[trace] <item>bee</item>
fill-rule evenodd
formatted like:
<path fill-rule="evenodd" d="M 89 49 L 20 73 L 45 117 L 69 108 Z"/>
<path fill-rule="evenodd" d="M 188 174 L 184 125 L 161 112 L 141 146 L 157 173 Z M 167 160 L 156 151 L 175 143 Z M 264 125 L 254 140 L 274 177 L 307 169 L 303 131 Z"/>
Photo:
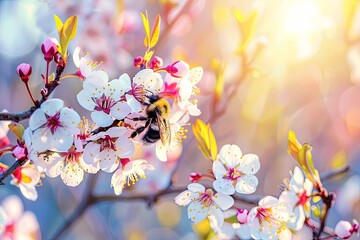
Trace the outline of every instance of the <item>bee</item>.
<path fill-rule="evenodd" d="M 142 138 L 143 142 L 147 144 L 151 144 L 157 142 L 159 139 L 165 145 L 170 143 L 171 139 L 171 135 L 170 126 L 168 119 L 171 111 L 170 105 L 167 100 L 163 98 L 158 95 L 153 94 L 147 97 L 150 102 L 143 102 L 143 104 L 147 106 L 146 109 L 146 118 L 145 116 L 133 118 L 130 120 L 137 121 L 146 121 L 145 125 L 138 128 L 131 134 L 130 138 L 134 138 L 141 133 L 146 130 L 145 134 Z"/>

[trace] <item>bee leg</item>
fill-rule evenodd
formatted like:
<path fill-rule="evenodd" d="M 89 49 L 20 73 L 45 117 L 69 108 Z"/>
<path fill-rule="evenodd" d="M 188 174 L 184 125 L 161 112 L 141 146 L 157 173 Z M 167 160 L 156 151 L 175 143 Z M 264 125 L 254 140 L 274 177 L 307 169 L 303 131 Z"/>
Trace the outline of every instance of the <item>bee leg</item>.
<path fill-rule="evenodd" d="M 138 135 L 142 133 L 149 125 L 151 123 L 151 119 L 146 118 L 147 122 L 146 122 L 145 126 L 140 127 L 135 130 L 130 136 L 130 138 L 134 138 Z"/>
<path fill-rule="evenodd" d="M 136 117 L 131 119 L 130 117 L 129 120 L 136 121 L 146 121 L 149 119 L 146 117 Z"/>

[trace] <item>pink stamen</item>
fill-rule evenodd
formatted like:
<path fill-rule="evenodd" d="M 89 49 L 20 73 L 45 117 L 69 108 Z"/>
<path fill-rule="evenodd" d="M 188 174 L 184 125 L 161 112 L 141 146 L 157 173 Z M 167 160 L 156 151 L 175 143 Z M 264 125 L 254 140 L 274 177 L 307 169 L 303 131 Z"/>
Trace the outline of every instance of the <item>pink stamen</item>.
<path fill-rule="evenodd" d="M 115 143 L 118 138 L 112 138 L 108 135 L 105 135 L 105 137 L 98 140 L 98 142 L 101 146 L 100 147 L 100 151 L 102 151 L 106 149 L 115 151 L 117 150 L 116 145 Z"/>
<path fill-rule="evenodd" d="M 95 108 L 95 110 L 100 111 L 102 111 L 106 113 L 107 114 L 109 114 L 111 109 L 117 102 L 113 100 L 109 95 L 109 97 L 104 94 L 99 98 L 92 98 L 93 100 L 97 105 Z"/>

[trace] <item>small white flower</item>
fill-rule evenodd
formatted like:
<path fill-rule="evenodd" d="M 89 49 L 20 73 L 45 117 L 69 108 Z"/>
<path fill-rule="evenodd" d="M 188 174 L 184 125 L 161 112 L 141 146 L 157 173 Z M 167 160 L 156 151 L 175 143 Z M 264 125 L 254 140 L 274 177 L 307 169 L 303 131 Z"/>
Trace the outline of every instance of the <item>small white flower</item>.
<path fill-rule="evenodd" d="M 33 131 L 32 146 L 36 151 L 41 152 L 50 149 L 54 149 L 60 151 L 67 151 L 73 143 L 73 134 L 79 133 L 77 126 L 80 120 L 80 116 L 73 110 L 67 107 L 64 107 L 64 102 L 59 99 L 51 99 L 44 102 L 39 109 L 36 110 L 31 116 L 29 122 L 29 128 Z"/>
<path fill-rule="evenodd" d="M 288 224 L 289 227 L 294 230 L 299 230 L 302 228 L 305 221 L 305 217 L 310 217 L 310 203 L 313 186 L 312 182 L 309 179 L 305 178 L 303 173 L 300 168 L 296 166 L 290 180 L 289 185 L 289 189 L 282 192 L 279 198 L 280 201 L 285 202 L 291 206 L 293 210 L 293 213 L 290 221 Z"/>
<path fill-rule="evenodd" d="M 37 199 L 38 195 L 35 186 L 39 184 L 40 180 L 40 174 L 33 165 L 28 163 L 18 168 L 14 171 L 12 175 L 13 179 L 10 183 L 14 185 L 19 187 L 21 192 L 25 198 L 34 201 Z"/>
<path fill-rule="evenodd" d="M 84 117 L 83 117 L 78 126 L 80 133 L 75 136 L 74 140 L 74 144 L 76 148 L 79 152 L 82 152 L 83 150 L 83 146 L 88 143 L 88 139 L 91 135 L 93 130 L 95 130 L 97 124 L 91 123 Z"/>
<path fill-rule="evenodd" d="M 258 179 L 253 175 L 259 171 L 260 165 L 258 156 L 254 154 L 247 154 L 243 156 L 241 151 L 239 147 L 235 145 L 224 145 L 221 149 L 218 155 L 218 160 L 213 162 L 213 170 L 216 180 L 212 183 L 215 190 L 224 194 L 232 195 L 236 192 L 245 194 L 249 194 L 254 193 L 256 189 L 258 184 Z"/>
<path fill-rule="evenodd" d="M 135 160 L 131 161 L 128 159 L 122 159 L 122 167 L 121 167 L 116 171 L 114 173 L 111 179 L 111 187 L 113 187 L 116 195 L 121 195 L 122 191 L 126 184 L 129 186 L 136 183 L 139 179 L 140 178 L 146 178 L 145 171 L 143 170 L 154 170 L 154 167 L 152 165 L 148 164 L 146 160 Z"/>
<path fill-rule="evenodd" d="M 90 142 L 84 147 L 83 157 L 86 164 L 91 165 L 95 164 L 99 164 L 101 170 L 109 173 L 115 171 L 119 165 L 119 158 L 127 158 L 131 156 L 134 152 L 134 145 L 132 141 L 130 141 L 126 135 L 127 129 L 122 127 L 112 127 L 105 132 L 101 132 L 89 138 Z"/>
<path fill-rule="evenodd" d="M 249 212 L 248 219 L 247 218 L 250 229 L 251 235 L 254 239 L 260 239 L 264 240 L 273 239 L 291 239 L 292 234 L 290 230 L 288 229 L 287 224 L 290 219 L 291 212 L 291 208 L 288 204 L 281 202 L 276 198 L 271 196 L 266 196 L 259 201 L 259 206 L 254 208 Z"/>
<path fill-rule="evenodd" d="M 113 123 L 114 119 L 124 119 L 131 111 L 129 104 L 122 98 L 129 89 L 123 83 L 130 77 L 126 74 L 124 74 L 119 77 L 119 79 L 115 79 L 109 82 L 109 79 L 107 73 L 103 71 L 94 71 L 86 79 L 83 84 L 84 89 L 77 94 L 77 98 L 80 105 L 86 109 L 92 111 L 91 116 L 92 120 L 100 127 L 105 127 L 109 126 Z"/>
<path fill-rule="evenodd" d="M 41 239 L 40 230 L 38 222 L 35 215 L 31 212 L 23 212 L 23 206 L 21 200 L 16 196 L 9 196 L 3 200 L 0 207 L 4 210 L 0 212 L 0 225 L 3 221 L 4 225 L 2 232 L 0 227 L 0 239 L 9 240 L 16 240 L 21 239 L 30 240 L 37 240 Z"/>
<path fill-rule="evenodd" d="M 213 189 L 207 189 L 202 185 L 198 183 L 192 183 L 188 185 L 188 189 L 179 194 L 175 199 L 176 204 L 180 206 L 188 206 L 188 217 L 191 221 L 195 223 L 199 222 L 203 220 L 207 217 L 213 216 L 218 226 L 222 227 L 224 219 L 223 211 L 227 210 L 234 205 L 234 199 L 230 196 L 219 193 L 214 194 Z"/>
<path fill-rule="evenodd" d="M 83 181 L 84 175 L 84 171 L 94 174 L 98 172 L 99 168 L 99 163 L 90 164 L 86 164 L 83 159 L 83 153 L 79 151 L 73 146 L 66 152 L 55 152 L 43 154 L 40 154 L 37 161 L 42 161 L 46 164 L 42 164 L 42 168 L 46 175 L 53 178 L 60 175 L 62 180 L 67 185 L 73 187 L 79 185 Z"/>

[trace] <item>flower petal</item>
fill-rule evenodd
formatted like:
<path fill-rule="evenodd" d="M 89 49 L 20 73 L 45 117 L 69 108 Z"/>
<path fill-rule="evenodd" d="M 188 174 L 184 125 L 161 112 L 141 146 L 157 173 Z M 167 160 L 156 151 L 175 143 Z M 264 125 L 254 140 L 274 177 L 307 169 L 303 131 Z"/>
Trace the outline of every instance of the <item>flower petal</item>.
<path fill-rule="evenodd" d="M 119 137 L 116 142 L 116 147 L 117 149 L 116 154 L 121 158 L 127 158 L 133 155 L 135 148 L 133 142 L 126 137 Z"/>
<path fill-rule="evenodd" d="M 80 47 L 76 47 L 73 52 L 73 61 L 76 67 L 79 68 L 80 64 L 80 57 L 79 59 L 80 49 L 81 51 Z"/>
<path fill-rule="evenodd" d="M 232 184 L 231 180 L 227 179 L 226 179 L 220 178 L 222 179 L 218 179 L 213 182 L 213 186 L 216 191 L 223 194 L 230 195 L 234 194 L 235 192 L 235 188 Z"/>
<path fill-rule="evenodd" d="M 73 143 L 73 136 L 70 132 L 63 128 L 58 128 L 54 133 L 51 144 L 54 149 L 61 152 L 67 152 L 72 145 Z"/>
<path fill-rule="evenodd" d="M 94 122 L 100 127 L 105 127 L 110 126 L 113 122 L 114 121 L 112 117 L 111 116 L 107 114 L 102 111 L 94 111 L 91 113 L 91 117 Z"/>
<path fill-rule="evenodd" d="M 96 105 L 95 103 L 87 91 L 83 90 L 81 90 L 77 95 L 77 99 L 80 105 L 84 108 L 90 111 L 93 111 Z"/>
<path fill-rule="evenodd" d="M 201 193 L 205 192 L 205 187 L 202 185 L 198 183 L 191 183 L 187 186 L 188 190 L 189 190 L 193 192 Z"/>
<path fill-rule="evenodd" d="M 186 190 L 182 192 L 175 197 L 175 203 L 180 206 L 186 206 L 196 199 L 199 195 L 198 193 L 193 192 L 189 190 Z"/>
<path fill-rule="evenodd" d="M 237 145 L 233 145 L 227 144 L 222 147 L 219 153 L 220 161 L 226 165 L 231 167 L 234 168 L 238 165 L 242 156 L 242 153 L 240 149 Z"/>
<path fill-rule="evenodd" d="M 114 171 L 118 168 L 120 162 L 119 161 L 118 157 L 113 150 L 104 149 L 104 150 L 99 153 L 99 161 L 100 169 L 108 173 L 110 173 Z"/>
<path fill-rule="evenodd" d="M 117 169 L 112 176 L 111 181 L 111 187 L 113 187 L 116 195 L 120 195 L 122 193 L 124 186 L 126 178 L 125 177 L 123 173 L 121 168 Z"/>
<path fill-rule="evenodd" d="M 79 185 L 83 180 L 84 176 L 84 172 L 80 165 L 76 163 L 68 163 L 63 169 L 63 170 L 61 173 L 61 178 L 66 185 L 73 187 Z"/>
<path fill-rule="evenodd" d="M 51 116 L 53 116 L 62 109 L 64 105 L 64 101 L 63 100 L 54 98 L 55 99 L 51 99 L 47 100 L 43 103 L 42 103 L 40 108 L 44 111 L 46 115 Z"/>
<path fill-rule="evenodd" d="M 231 196 L 219 193 L 216 193 L 212 198 L 212 199 L 220 208 L 220 209 L 224 210 L 224 211 L 228 209 L 234 205 L 234 200 Z"/>
<path fill-rule="evenodd" d="M 89 142 L 85 147 L 83 153 L 83 159 L 85 163 L 91 165 L 98 162 L 99 160 L 99 156 L 98 156 L 100 152 L 100 145 L 93 142 Z"/>
<path fill-rule="evenodd" d="M 67 107 L 64 108 L 60 110 L 60 121 L 63 126 L 69 128 L 69 129 L 76 128 L 77 130 L 77 127 L 80 121 L 80 117 L 78 113 L 71 109 Z"/>
<path fill-rule="evenodd" d="M 213 162 L 213 166 L 212 169 L 216 179 L 218 179 L 222 178 L 227 175 L 228 171 L 225 168 L 223 164 L 223 163 L 218 160 L 216 160 Z"/>
<path fill-rule="evenodd" d="M 192 222 L 197 223 L 203 220 L 207 217 L 209 209 L 209 207 L 207 207 L 199 202 L 200 201 L 192 201 L 188 207 L 188 217 Z"/>
<path fill-rule="evenodd" d="M 297 166 L 296 166 L 294 170 L 293 174 L 290 180 L 290 190 L 296 193 L 298 193 L 302 188 L 305 180 L 304 175 L 301 169 Z"/>
<path fill-rule="evenodd" d="M 38 196 L 37 191 L 35 187 L 36 186 L 28 186 L 24 184 L 20 184 L 19 187 L 21 192 L 25 198 L 33 201 L 37 200 Z"/>
<path fill-rule="evenodd" d="M 38 152 L 42 152 L 51 148 L 52 141 L 52 137 L 53 137 L 50 130 L 46 128 L 41 128 L 39 129 L 38 129 L 34 132 L 32 140 L 32 147 Z"/>
<path fill-rule="evenodd" d="M 244 173 L 248 175 L 252 175 L 256 173 L 257 173 L 260 168 L 260 166 L 259 157 L 255 154 L 245 154 L 241 159 L 239 166 L 239 170 Z"/>
<path fill-rule="evenodd" d="M 137 99 L 133 96 L 128 94 L 125 94 L 127 102 L 130 107 L 132 112 L 140 112 L 142 110 L 142 106 L 140 102 L 136 100 Z"/>
<path fill-rule="evenodd" d="M 111 114 L 114 118 L 119 120 L 124 119 L 129 113 L 130 115 L 131 109 L 127 102 L 117 102 L 111 109 Z"/>
<path fill-rule="evenodd" d="M 37 129 L 48 122 L 47 121 L 45 114 L 41 109 L 37 109 L 31 116 L 29 122 L 29 126 L 32 131 L 36 130 Z"/>
<path fill-rule="evenodd" d="M 224 223 L 224 217 L 223 213 L 220 209 L 215 207 L 216 206 L 211 206 L 209 210 L 208 215 L 209 218 L 213 218 L 211 223 L 219 227 L 222 227 Z"/>
<path fill-rule="evenodd" d="M 250 194 L 255 192 L 258 184 L 258 179 L 253 175 L 246 175 L 239 178 L 235 187 L 236 191 L 239 193 L 246 194 Z"/>

